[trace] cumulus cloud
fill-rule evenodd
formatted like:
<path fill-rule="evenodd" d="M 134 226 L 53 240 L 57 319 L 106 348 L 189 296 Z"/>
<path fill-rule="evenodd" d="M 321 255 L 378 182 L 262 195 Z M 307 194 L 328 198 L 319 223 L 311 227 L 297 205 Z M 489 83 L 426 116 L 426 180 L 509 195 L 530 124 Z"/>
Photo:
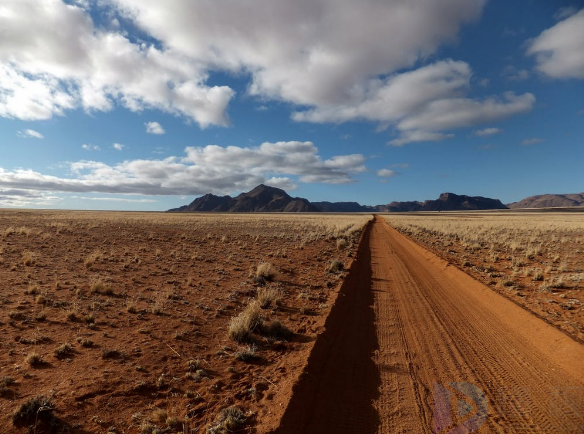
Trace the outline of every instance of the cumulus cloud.
<path fill-rule="evenodd" d="M 82 144 L 82 149 L 89 151 L 98 151 L 101 149 L 98 145 L 88 144 Z"/>
<path fill-rule="evenodd" d="M 170 48 L 220 69 L 249 72 L 252 78 L 250 93 L 300 104 L 315 105 L 339 103 L 351 98 L 353 89 L 368 78 L 413 65 L 417 60 L 434 52 L 441 44 L 454 41 L 460 26 L 479 17 L 486 0 L 419 0 L 413 1 L 391 0 L 387 1 L 367 0 L 356 2 L 348 0 L 252 0 L 244 2 L 236 0 L 201 1 L 179 0 L 163 3 L 157 0 L 109 0 L 144 31 L 161 41 Z"/>
<path fill-rule="evenodd" d="M 538 70 L 547 75 L 554 78 L 571 78 L 584 79 L 584 38 L 584 8 L 578 12 L 561 21 L 552 27 L 544 31 L 530 43 L 527 53 L 536 56 L 537 66 Z"/>
<path fill-rule="evenodd" d="M 203 147 L 187 147 L 183 157 L 170 157 L 158 160 L 130 160 L 114 165 L 88 160 L 69 163 L 70 177 L 58 177 L 24 169 L 10 171 L 0 168 L 0 187 L 41 191 L 118 193 L 152 195 L 198 195 L 208 193 L 227 194 L 252 188 L 261 183 L 266 183 L 284 188 L 296 188 L 291 176 L 296 176 L 299 182 L 339 184 L 354 182 L 353 175 L 366 171 L 364 155 L 359 154 L 335 156 L 329 159 L 324 159 L 318 155 L 318 150 L 312 142 L 278 142 L 266 143 L 256 147 L 222 147 L 214 145 Z"/>
<path fill-rule="evenodd" d="M 44 139 L 44 136 L 40 133 L 34 130 L 30 129 L 26 129 L 17 132 L 17 136 L 23 138 L 29 138 Z"/>
<path fill-rule="evenodd" d="M 485 137 L 495 135 L 501 133 L 503 130 L 499 128 L 490 127 L 492 128 L 487 128 L 479 130 L 474 131 L 474 135 L 481 137 Z"/>
<path fill-rule="evenodd" d="M 372 80 L 353 104 L 325 106 L 294 113 L 293 118 L 298 121 L 323 122 L 341 122 L 360 119 L 382 122 L 392 122 L 401 136 L 388 143 L 398 147 L 408 143 L 423 141 L 440 141 L 454 136 L 439 132 L 442 131 L 490 122 L 530 111 L 535 103 L 535 97 L 528 93 L 518 96 L 510 92 L 481 100 L 469 98 L 465 96 L 469 89 L 472 70 L 468 64 L 460 61 L 444 60 L 410 71 L 394 75 L 384 80 Z"/>
<path fill-rule="evenodd" d="M 112 146 L 115 150 L 122 151 L 124 149 L 125 145 L 118 143 L 114 143 Z"/>
<path fill-rule="evenodd" d="M 158 122 L 152 121 L 153 122 L 149 122 L 145 123 L 146 129 L 147 134 L 161 135 L 165 134 L 165 130 L 164 129 Z"/>
<path fill-rule="evenodd" d="M 84 1 L 67 4 L 59 0 L 5 0 L 0 15 L 0 116 L 28 119 L 45 119 L 81 107 L 88 111 L 108 111 L 118 104 L 134 111 L 157 109 L 192 119 L 201 126 L 228 125 L 227 106 L 235 94 L 229 86 L 207 86 L 210 72 L 225 71 L 249 78 L 248 92 L 265 100 L 287 101 L 303 109 L 293 114 L 294 120 L 312 122 L 340 122 L 366 120 L 395 128 L 399 135 L 395 143 L 410 143 L 415 136 L 440 140 L 450 136 L 440 131 L 474 125 L 524 112 L 533 104 L 533 95 L 525 94 L 510 98 L 499 96 L 483 99 L 469 98 L 471 67 L 464 62 L 446 60 L 407 71 L 427 59 L 444 44 L 455 42 L 460 26 L 478 19 L 487 0 L 364 0 L 357 2 L 346 0 L 218 0 L 214 1 L 102 0 L 91 7 L 104 8 L 140 29 L 152 43 L 140 41 L 113 26 L 108 30 L 94 24 Z M 435 107 L 453 107 L 456 112 L 447 119 Z M 430 125 L 410 127 L 421 119 L 430 119 Z"/>
<path fill-rule="evenodd" d="M 539 144 L 543 142 L 543 139 L 539 138 L 529 138 L 524 140 L 520 143 L 525 146 L 529 146 Z"/>
<path fill-rule="evenodd" d="M 80 107 L 88 111 L 109 111 L 116 103 L 135 111 L 150 108 L 188 117 L 203 127 L 213 124 L 228 125 L 226 108 L 234 93 L 228 86 L 205 86 L 208 74 L 198 61 L 168 48 L 158 48 L 152 44 L 131 40 L 124 33 L 107 31 L 95 26 L 90 16 L 84 9 L 83 4 L 67 4 L 59 0 L 5 0 L 0 7 L 0 26 L 2 33 L 0 40 L 0 116 L 29 120 L 48 119 L 55 115 L 63 115 L 66 111 Z"/>

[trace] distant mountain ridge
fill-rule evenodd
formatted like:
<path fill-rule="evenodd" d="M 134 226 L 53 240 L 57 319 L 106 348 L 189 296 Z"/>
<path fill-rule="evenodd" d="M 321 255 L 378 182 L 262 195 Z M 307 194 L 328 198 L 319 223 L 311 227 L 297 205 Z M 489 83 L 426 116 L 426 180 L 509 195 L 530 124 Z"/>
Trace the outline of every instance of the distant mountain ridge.
<path fill-rule="evenodd" d="M 307 200 L 302 198 L 294 198 L 288 195 L 284 190 L 273 187 L 266 186 L 262 184 L 247 193 L 242 193 L 233 199 L 231 196 L 217 196 L 210 193 L 196 199 L 188 205 L 169 210 L 171 212 L 278 212 L 319 212 L 319 210 Z"/>
<path fill-rule="evenodd" d="M 508 207 L 512 209 L 527 208 L 540 208 L 563 207 L 575 207 L 584 206 L 584 193 L 580 193 L 578 194 L 547 194 L 531 196 L 520 201 L 508 204 Z"/>
<path fill-rule="evenodd" d="M 398 212 L 431 211 L 479 210 L 508 209 L 499 200 L 477 196 L 458 195 L 453 193 L 442 193 L 437 200 L 395 202 L 385 205 L 365 206 L 355 202 L 316 202 L 312 203 L 303 198 L 294 198 L 281 189 L 261 184 L 249 192 L 245 192 L 235 197 L 207 194 L 196 199 L 188 205 L 169 210 L 169 212 L 328 212 L 332 213 L 355 212 Z"/>

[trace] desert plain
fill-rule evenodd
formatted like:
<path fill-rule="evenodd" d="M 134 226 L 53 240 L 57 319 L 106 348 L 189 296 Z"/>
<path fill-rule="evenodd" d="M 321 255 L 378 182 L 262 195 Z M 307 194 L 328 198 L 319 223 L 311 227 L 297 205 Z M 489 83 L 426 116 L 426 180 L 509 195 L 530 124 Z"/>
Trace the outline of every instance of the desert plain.
<path fill-rule="evenodd" d="M 533 213 L 497 212 L 389 214 L 217 214 L 3 210 L 0 217 L 0 432 L 12 433 L 316 433 L 445 432 L 472 419 L 477 432 L 579 433 L 584 425 L 584 335 L 583 292 L 584 286 L 584 213 Z M 441 425 L 436 418 L 435 384 L 473 383 L 483 394 L 473 398 L 475 409 Z"/>

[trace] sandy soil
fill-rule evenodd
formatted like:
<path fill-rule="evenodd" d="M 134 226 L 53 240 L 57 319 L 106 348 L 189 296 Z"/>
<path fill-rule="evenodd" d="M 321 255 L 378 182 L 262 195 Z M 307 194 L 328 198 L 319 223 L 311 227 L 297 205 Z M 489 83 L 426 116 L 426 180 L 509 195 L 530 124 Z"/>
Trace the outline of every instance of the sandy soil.
<path fill-rule="evenodd" d="M 308 433 L 322 434 L 333 433 L 433 433 L 435 412 L 448 413 L 447 409 L 435 406 L 435 384 L 444 385 L 451 393 L 452 423 L 437 427 L 439 432 L 463 433 L 475 428 L 478 433 L 582 433 L 584 425 L 584 346 L 397 232 L 379 217 L 366 233 L 357 258 L 326 324 L 326 330 L 317 341 L 303 377 L 298 383 L 281 425 L 275 432 L 279 434 Z M 470 413 L 457 418 L 457 399 L 473 404 L 468 397 L 450 387 L 453 382 L 471 383 L 485 393 L 472 395 L 475 401 L 488 402 L 488 416 L 480 428 L 466 424 L 478 413 L 478 406 L 468 407 Z"/>
<path fill-rule="evenodd" d="M 387 215 L 390 224 L 452 264 L 489 286 L 494 290 L 558 328 L 580 342 L 584 344 L 584 212 L 562 213 L 558 212 L 500 213 L 460 213 L 454 212 L 407 215 Z"/>
<path fill-rule="evenodd" d="M 0 224 L 0 433 L 24 433 L 37 423 L 36 432 L 79 433 L 201 433 L 214 426 L 218 434 L 217 416 L 224 409 L 236 405 L 246 417 L 241 433 L 276 428 L 289 400 L 292 386 L 300 373 L 335 299 L 344 272 L 327 272 L 328 265 L 336 258 L 349 267 L 360 236 L 354 224 L 363 225 L 371 216 L 205 216 L 132 213 L 1 211 Z M 261 310 L 265 322 L 278 320 L 294 334 L 285 338 L 255 334 L 246 343 L 238 343 L 228 338 L 229 323 L 255 298 L 262 287 L 278 290 L 282 301 Z M 38 394 L 50 398 L 54 410 L 46 409 L 13 422 L 13 412 Z M 264 283 L 253 278 L 257 264 L 269 261 L 277 271 L 275 279 Z M 252 346 L 256 355 L 242 362 L 237 355 Z"/>

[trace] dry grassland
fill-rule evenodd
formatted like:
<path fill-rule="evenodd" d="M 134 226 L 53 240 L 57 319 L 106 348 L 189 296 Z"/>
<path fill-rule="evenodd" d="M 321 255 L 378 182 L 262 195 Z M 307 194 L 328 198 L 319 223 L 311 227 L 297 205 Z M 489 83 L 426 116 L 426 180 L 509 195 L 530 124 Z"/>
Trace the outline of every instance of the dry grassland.
<path fill-rule="evenodd" d="M 385 216 L 390 225 L 421 243 L 452 263 L 584 343 L 584 213 L 505 213 L 436 213 L 409 215 L 389 215 Z"/>
<path fill-rule="evenodd" d="M 371 216 L 287 215 L 237 215 L 29 211 L 0 211 L 0 425 L 10 432 L 25 433 L 31 427 L 38 432 L 135 433 L 226 433 L 237 429 L 254 430 L 276 424 L 284 410 L 294 382 L 302 370 L 309 351 L 327 316 L 345 269 L 350 264 L 362 229 Z"/>

